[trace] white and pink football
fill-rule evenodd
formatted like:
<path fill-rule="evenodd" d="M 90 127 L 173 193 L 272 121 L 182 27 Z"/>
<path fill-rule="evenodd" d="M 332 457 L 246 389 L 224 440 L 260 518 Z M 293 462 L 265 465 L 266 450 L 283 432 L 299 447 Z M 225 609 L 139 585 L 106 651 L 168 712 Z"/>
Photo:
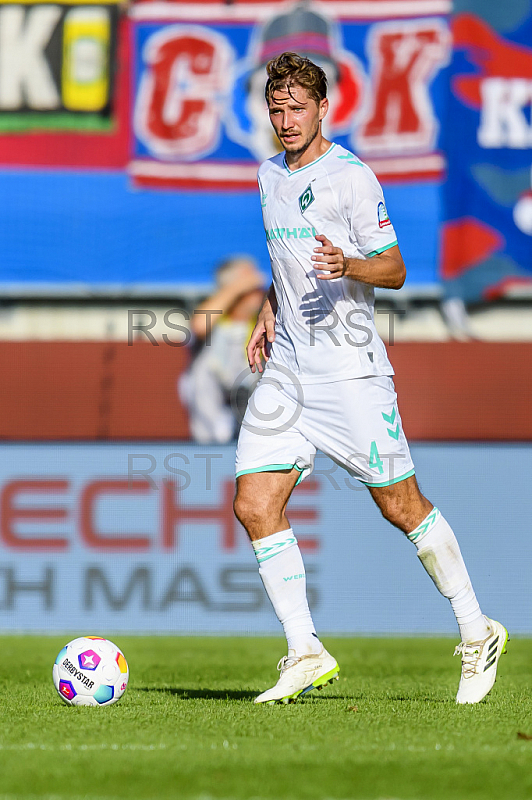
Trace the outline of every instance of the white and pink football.
<path fill-rule="evenodd" d="M 55 687 L 62 700 L 69 705 L 80 706 L 98 706 L 111 705 L 121 698 L 127 687 L 129 676 L 128 664 L 121 650 L 113 643 L 105 638 L 94 636 L 78 637 L 70 642 L 59 652 L 53 667 L 53 679 Z"/>

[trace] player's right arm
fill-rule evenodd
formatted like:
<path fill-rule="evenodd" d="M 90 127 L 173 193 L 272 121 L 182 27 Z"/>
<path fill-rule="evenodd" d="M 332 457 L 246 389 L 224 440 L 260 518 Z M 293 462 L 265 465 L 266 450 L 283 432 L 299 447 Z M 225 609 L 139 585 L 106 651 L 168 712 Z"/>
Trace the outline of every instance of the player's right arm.
<path fill-rule="evenodd" d="M 277 305 L 274 287 L 272 283 L 267 293 L 257 319 L 257 322 L 254 328 L 247 346 L 247 355 L 250 368 L 254 374 L 257 368 L 259 372 L 263 371 L 263 361 L 268 361 L 269 357 L 269 349 L 275 338 L 275 317 Z"/>

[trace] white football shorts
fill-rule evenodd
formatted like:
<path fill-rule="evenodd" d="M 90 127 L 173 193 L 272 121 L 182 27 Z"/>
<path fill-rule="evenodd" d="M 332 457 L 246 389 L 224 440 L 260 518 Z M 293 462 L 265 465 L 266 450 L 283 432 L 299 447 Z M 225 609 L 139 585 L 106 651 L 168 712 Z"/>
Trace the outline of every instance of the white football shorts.
<path fill-rule="evenodd" d="M 369 486 L 380 487 L 395 484 L 414 474 L 414 468 L 397 405 L 397 397 L 391 377 L 379 376 L 352 379 L 324 384 L 301 384 L 294 378 L 291 383 L 279 383 L 271 373 L 263 376 L 250 398 L 239 435 L 236 456 L 236 476 L 257 472 L 274 471 L 295 468 L 301 473 L 298 483 L 314 470 L 315 451 L 320 450 L 354 477 Z"/>

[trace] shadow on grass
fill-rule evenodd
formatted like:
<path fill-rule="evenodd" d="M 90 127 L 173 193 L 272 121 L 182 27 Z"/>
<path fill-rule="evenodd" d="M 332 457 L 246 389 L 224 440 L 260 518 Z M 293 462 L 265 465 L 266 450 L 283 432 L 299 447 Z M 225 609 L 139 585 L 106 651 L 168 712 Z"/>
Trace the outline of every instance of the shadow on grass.
<path fill-rule="evenodd" d="M 141 687 L 136 690 L 144 692 L 155 692 L 162 693 L 174 696 L 180 699 L 193 699 L 230 700 L 243 700 L 255 698 L 259 692 L 248 691 L 244 691 L 200 689 L 193 689 L 177 687 Z"/>
<path fill-rule="evenodd" d="M 408 696 L 387 696 L 389 695 L 378 697 L 382 700 L 388 702 L 419 702 L 439 704 L 455 704 L 455 700 L 454 697 L 441 698 L 433 697 L 421 694 L 417 695 L 413 694 Z"/>
<path fill-rule="evenodd" d="M 363 702 L 369 698 L 385 703 L 394 702 L 403 703 L 422 702 L 432 704 L 454 704 L 454 699 L 444 698 L 438 698 L 421 695 L 369 695 L 364 693 L 358 694 L 334 694 L 316 691 L 312 691 L 305 696 L 298 699 L 298 703 L 317 701 L 348 701 L 352 703 Z M 224 701 L 233 700 L 253 700 L 261 691 L 229 690 L 195 689 L 180 687 L 135 687 L 137 691 L 170 695 L 183 700 L 203 699 Z"/>
<path fill-rule="evenodd" d="M 167 694 L 184 700 L 203 699 L 228 701 L 226 700 L 250 700 L 255 698 L 260 692 L 260 690 L 254 691 L 229 690 L 193 689 L 178 687 L 136 687 L 137 690 L 142 692 Z M 333 695 L 329 694 L 321 694 L 316 691 L 310 693 L 304 697 L 300 698 L 297 702 L 304 702 L 308 700 L 347 700 L 346 696 Z"/>

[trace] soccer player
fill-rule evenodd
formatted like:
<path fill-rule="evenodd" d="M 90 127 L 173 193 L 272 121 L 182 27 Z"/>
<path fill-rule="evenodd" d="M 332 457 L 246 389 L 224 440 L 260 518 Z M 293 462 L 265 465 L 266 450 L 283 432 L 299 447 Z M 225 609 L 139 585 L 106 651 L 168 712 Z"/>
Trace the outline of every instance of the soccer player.
<path fill-rule="evenodd" d="M 418 557 L 439 591 L 450 600 L 460 631 L 462 670 L 456 703 L 479 703 L 493 687 L 499 657 L 505 652 L 508 633 L 501 624 L 482 615 L 454 533 L 442 514 L 419 490 L 397 406 L 390 362 L 373 322 L 374 287 L 399 289 L 405 281 L 405 268 L 379 184 L 372 171 L 353 154 L 324 138 L 321 127 L 328 110 L 326 76 L 320 67 L 295 53 L 284 53 L 269 62 L 266 95 L 270 119 L 284 152 L 264 162 L 257 173 L 273 279 L 247 348 L 250 368 L 264 373 L 249 402 L 238 442 L 236 461 L 237 487 L 234 510 L 252 541 L 262 581 L 287 638 L 288 653 L 279 663 L 280 676 L 276 685 L 257 696 L 255 703 L 286 703 L 337 678 L 339 667 L 317 636 L 307 602 L 304 564 L 285 510 L 295 485 L 312 471 L 317 448 L 367 486 L 382 515 L 414 542 Z"/>

